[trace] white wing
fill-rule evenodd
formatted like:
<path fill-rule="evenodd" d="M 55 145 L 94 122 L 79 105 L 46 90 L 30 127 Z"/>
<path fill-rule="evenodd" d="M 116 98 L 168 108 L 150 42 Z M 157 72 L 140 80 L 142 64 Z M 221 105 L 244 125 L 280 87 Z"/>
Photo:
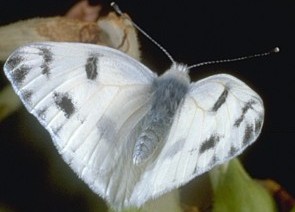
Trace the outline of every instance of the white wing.
<path fill-rule="evenodd" d="M 263 103 L 259 96 L 243 82 L 229 75 L 222 74 L 209 77 L 198 82 L 191 84 L 189 92 L 176 115 L 169 135 L 161 152 L 156 161 L 148 166 L 140 182 L 137 184 L 131 197 L 131 202 L 140 205 L 149 195 L 155 197 L 174 188 L 184 184 L 193 178 L 209 170 L 214 166 L 222 163 L 236 156 L 240 153 L 249 145 L 256 140 L 262 128 L 264 113 Z"/>
<path fill-rule="evenodd" d="M 132 159 L 128 160 L 133 150 L 132 141 L 129 134 L 147 110 L 149 98 L 149 89 L 156 75 L 137 61 L 128 56 L 110 48 L 95 45 L 68 43 L 53 43 L 49 42 L 31 44 L 17 49 L 9 58 L 4 67 L 5 72 L 16 92 L 21 98 L 26 107 L 42 124 L 50 133 L 59 152 L 76 173 L 96 192 L 111 202 L 113 206 L 121 207 L 138 177 L 137 173 L 130 174 L 132 170 Z M 129 137 L 131 144 L 127 141 Z M 125 183 L 128 179 L 130 183 Z"/>

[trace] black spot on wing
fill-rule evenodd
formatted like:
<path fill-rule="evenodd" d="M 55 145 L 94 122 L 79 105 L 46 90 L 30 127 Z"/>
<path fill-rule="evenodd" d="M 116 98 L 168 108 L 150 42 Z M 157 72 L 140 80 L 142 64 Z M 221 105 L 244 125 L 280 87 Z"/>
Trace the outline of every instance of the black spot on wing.
<path fill-rule="evenodd" d="M 98 56 L 92 55 L 87 59 L 86 63 L 85 68 L 87 79 L 94 80 L 97 78 L 98 72 Z"/>
<path fill-rule="evenodd" d="M 33 94 L 33 92 L 29 90 L 23 90 L 20 94 L 25 103 L 29 104 L 30 106 L 31 104 L 31 98 Z"/>
<path fill-rule="evenodd" d="M 21 65 L 21 66 L 15 69 L 11 74 L 13 82 L 17 87 L 20 87 L 21 83 L 22 84 L 26 77 L 30 69 L 31 68 L 25 65 Z"/>
<path fill-rule="evenodd" d="M 191 149 L 187 152 L 191 155 L 195 154 L 195 153 L 197 150 L 197 148 L 193 148 Z"/>
<path fill-rule="evenodd" d="M 39 119 L 44 120 L 46 120 L 46 113 L 48 108 L 46 107 L 43 108 L 38 110 L 37 109 L 36 113 Z"/>
<path fill-rule="evenodd" d="M 23 57 L 18 54 L 18 52 L 17 52 L 11 56 L 7 61 L 5 64 L 6 69 L 9 69 L 10 71 L 12 70 L 21 63 L 24 59 Z"/>
<path fill-rule="evenodd" d="M 212 167 L 217 163 L 218 163 L 219 160 L 217 156 L 215 155 L 214 155 L 210 158 L 207 159 L 210 160 L 206 166 L 207 167 L 201 167 L 197 165 L 196 166 L 193 171 L 192 175 L 197 175 L 204 172 L 204 168 L 207 169 Z"/>
<path fill-rule="evenodd" d="M 263 122 L 263 118 L 261 115 L 259 118 L 255 120 L 255 133 L 257 136 L 260 132 L 262 127 Z"/>
<path fill-rule="evenodd" d="M 199 168 L 200 167 L 196 166 L 193 171 L 192 175 L 198 174 L 199 170 Z"/>
<path fill-rule="evenodd" d="M 48 78 L 50 74 L 50 69 L 48 65 L 49 64 L 42 64 L 41 66 L 42 70 L 42 74 L 47 76 Z"/>
<path fill-rule="evenodd" d="M 206 140 L 202 143 L 199 151 L 201 154 L 208 150 L 209 150 L 215 147 L 218 142 L 219 142 L 220 138 L 221 137 L 215 134 L 213 134 L 210 138 Z"/>
<path fill-rule="evenodd" d="M 218 100 L 217 100 L 212 108 L 213 113 L 214 112 L 218 111 L 218 110 L 225 102 L 228 95 L 228 91 L 226 87 L 220 96 L 219 96 Z"/>
<path fill-rule="evenodd" d="M 53 59 L 53 55 L 52 53 L 48 48 L 42 47 L 43 48 L 39 48 L 42 53 L 42 56 L 45 63 L 51 63 Z"/>
<path fill-rule="evenodd" d="M 239 151 L 238 150 L 236 147 L 232 146 L 231 146 L 228 156 L 229 157 L 233 157 L 231 156 L 237 155 L 235 154 Z"/>
<path fill-rule="evenodd" d="M 246 146 L 252 141 L 253 137 L 253 126 L 249 125 L 247 125 L 244 133 L 243 140 L 243 145 Z"/>
<path fill-rule="evenodd" d="M 210 167 L 214 166 L 218 161 L 218 157 L 217 159 L 216 155 L 213 155 L 208 165 Z"/>
<path fill-rule="evenodd" d="M 51 51 L 50 50 L 50 49 L 43 47 L 39 48 L 40 52 L 41 51 L 40 55 L 42 56 L 43 60 L 43 64 L 41 66 L 42 70 L 42 74 L 47 76 L 48 78 L 50 74 L 50 64 L 51 64 L 53 59 L 53 55 Z"/>
<path fill-rule="evenodd" d="M 252 101 L 247 102 L 242 109 L 242 113 L 240 117 L 235 121 L 234 125 L 235 127 L 239 127 L 242 122 L 245 118 L 245 115 L 249 109 L 253 109 L 252 105 L 256 103 L 252 100 Z"/>
<path fill-rule="evenodd" d="M 67 93 L 61 93 L 55 92 L 53 95 L 54 101 L 57 107 L 63 111 L 66 118 L 70 118 L 71 116 L 75 111 L 75 107 L 73 102 L 69 94 Z"/>

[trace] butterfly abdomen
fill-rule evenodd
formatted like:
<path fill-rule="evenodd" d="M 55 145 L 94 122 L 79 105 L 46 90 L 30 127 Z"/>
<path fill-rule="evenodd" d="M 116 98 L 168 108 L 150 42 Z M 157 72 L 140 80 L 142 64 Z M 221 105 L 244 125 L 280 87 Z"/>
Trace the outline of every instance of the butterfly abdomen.
<path fill-rule="evenodd" d="M 163 142 L 171 127 L 173 119 L 175 114 L 186 94 L 188 90 L 190 81 L 187 71 L 183 71 L 183 66 L 178 67 L 174 65 L 174 66 L 158 78 L 155 79 L 152 86 L 152 93 L 151 108 L 141 121 L 141 127 L 142 131 L 136 141 L 133 153 L 133 163 L 137 165 L 148 159 L 155 151 L 158 147 L 162 146 L 162 142 Z"/>

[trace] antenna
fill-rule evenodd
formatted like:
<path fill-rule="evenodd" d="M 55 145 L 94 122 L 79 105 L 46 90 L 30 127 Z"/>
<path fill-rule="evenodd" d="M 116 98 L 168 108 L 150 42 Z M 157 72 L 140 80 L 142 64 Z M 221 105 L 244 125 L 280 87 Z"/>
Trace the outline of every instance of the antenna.
<path fill-rule="evenodd" d="M 142 29 L 135 23 L 131 20 L 130 21 L 135 28 L 139 31 L 151 41 L 163 51 L 172 63 L 175 63 L 175 60 L 173 58 L 168 52 L 165 48 L 156 41 Z M 119 7 L 115 2 L 111 2 L 111 4 L 110 4 L 117 13 L 122 16 L 125 16 Z"/>
<path fill-rule="evenodd" d="M 278 53 L 280 51 L 279 47 L 276 47 L 267 52 L 255 54 L 253 55 L 246 56 L 230 59 L 224 59 L 220 60 L 212 61 L 203 62 L 189 66 L 188 69 L 190 69 L 206 65 L 216 64 L 221 63 L 226 63 L 238 61 L 245 60 L 253 58 L 266 56 L 274 53 Z"/>
<path fill-rule="evenodd" d="M 267 52 L 246 56 L 236 58 L 228 59 L 223 59 L 219 60 L 202 62 L 197 64 L 192 65 L 186 68 L 190 69 L 206 65 L 209 65 L 223 63 L 227 63 L 232 62 L 245 60 L 258 57 L 266 56 L 274 53 L 278 53 L 280 51 L 279 47 L 276 47 L 271 50 Z M 156 41 L 142 29 L 135 23 L 131 20 L 130 21 L 137 30 L 139 31 L 157 46 L 163 51 L 173 64 L 176 63 L 172 56 L 171 56 L 165 48 Z M 121 16 L 126 16 L 115 2 L 111 2 L 111 4 L 110 4 L 117 13 Z"/>

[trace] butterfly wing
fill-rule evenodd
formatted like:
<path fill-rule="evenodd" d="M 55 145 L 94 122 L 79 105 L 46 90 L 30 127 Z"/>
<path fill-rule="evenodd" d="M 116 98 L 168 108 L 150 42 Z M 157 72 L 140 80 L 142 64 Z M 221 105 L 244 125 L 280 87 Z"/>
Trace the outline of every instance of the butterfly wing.
<path fill-rule="evenodd" d="M 135 188 L 131 201 L 141 204 L 139 201 L 147 199 L 147 195 L 154 197 L 186 183 L 193 178 L 209 170 L 214 166 L 222 163 L 238 155 L 249 145 L 257 139 L 262 127 L 264 115 L 264 109 L 262 100 L 256 93 L 243 82 L 232 76 L 224 74 L 212 76 L 191 84 L 190 89 L 181 106 L 175 116 L 173 124 L 165 144 L 156 161 L 147 168 L 140 183 Z"/>
<path fill-rule="evenodd" d="M 50 133 L 56 147 L 65 160 L 72 168 L 94 191 L 110 201 L 118 201 L 118 205 L 124 203 L 125 193 L 129 189 L 128 185 L 116 186 L 121 182 L 120 178 L 127 178 L 130 171 L 131 161 L 124 163 L 128 156 L 132 154 L 133 149 L 126 140 L 132 130 L 146 112 L 149 99 L 149 89 L 156 75 L 137 61 L 119 51 L 106 47 L 86 44 L 64 43 L 35 43 L 17 49 L 8 59 L 4 67 L 5 73 L 26 107 L 41 123 Z M 125 173 L 119 173 L 124 169 Z"/>

